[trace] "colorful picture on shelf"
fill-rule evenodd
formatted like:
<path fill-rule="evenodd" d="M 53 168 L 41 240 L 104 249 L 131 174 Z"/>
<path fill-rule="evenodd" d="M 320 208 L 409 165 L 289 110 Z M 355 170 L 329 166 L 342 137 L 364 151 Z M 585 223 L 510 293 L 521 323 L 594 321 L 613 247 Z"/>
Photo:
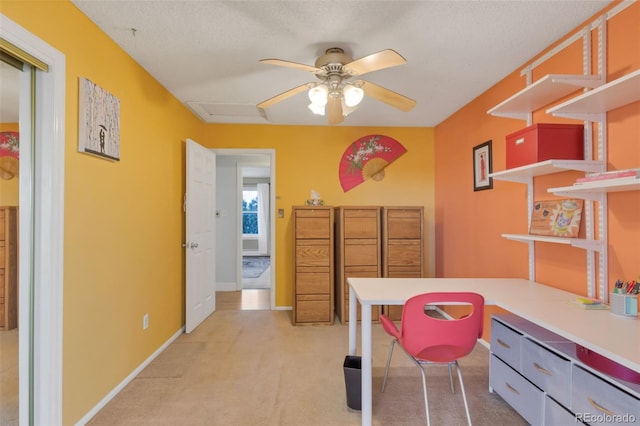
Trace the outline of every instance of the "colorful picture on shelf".
<path fill-rule="evenodd" d="M 394 139 L 387 136 L 379 135 L 369 135 L 361 138 L 352 143 L 345 151 L 340 161 L 339 170 L 339 178 L 343 191 L 347 192 L 370 178 L 378 182 L 384 178 L 384 169 L 408 150 Z"/>
<path fill-rule="evenodd" d="M 583 200 L 579 199 L 557 199 L 559 200 L 539 201 L 534 202 L 532 215 L 529 233 L 533 235 L 552 236 L 574 238 L 578 236 L 583 205 Z"/>

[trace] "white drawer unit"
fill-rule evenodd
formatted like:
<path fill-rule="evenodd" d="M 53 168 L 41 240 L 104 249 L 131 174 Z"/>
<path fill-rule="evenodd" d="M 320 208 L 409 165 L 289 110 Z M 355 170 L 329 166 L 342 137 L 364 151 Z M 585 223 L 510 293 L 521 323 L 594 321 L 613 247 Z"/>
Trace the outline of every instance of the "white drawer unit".
<path fill-rule="evenodd" d="M 578 365 L 574 365 L 572 371 L 572 385 L 571 408 L 578 418 L 589 424 L 607 425 L 622 424 L 638 424 L 640 420 L 640 400 L 601 378 L 587 371 Z"/>
<path fill-rule="evenodd" d="M 491 352 L 513 368 L 519 371 L 521 364 L 521 352 L 522 334 L 507 326 L 503 323 L 492 319 L 491 334 Z"/>
<path fill-rule="evenodd" d="M 522 348 L 522 362 L 521 373 L 529 380 L 549 395 L 565 406 L 569 406 L 571 369 L 571 363 L 569 359 L 564 358 L 533 341 L 529 338 L 524 338 Z"/>
<path fill-rule="evenodd" d="M 594 363 L 586 364 L 584 358 L 579 357 L 578 345 L 549 332 L 543 328 L 513 314 L 498 314 L 492 316 L 491 329 L 490 389 L 498 394 L 532 425 L 563 425 L 583 423 L 593 425 L 640 424 L 640 383 L 634 383 L 613 377 Z M 617 364 L 606 358 L 607 363 L 601 365 Z"/>
<path fill-rule="evenodd" d="M 497 393 L 508 403 L 528 422 L 532 425 L 538 425 L 542 424 L 542 419 L 544 403 L 544 393 L 518 373 L 494 355 L 490 357 L 490 387 Z"/>
<path fill-rule="evenodd" d="M 574 414 L 554 400 L 547 395 L 545 398 L 544 417 L 544 426 L 557 426 L 578 425 L 583 424 Z"/>

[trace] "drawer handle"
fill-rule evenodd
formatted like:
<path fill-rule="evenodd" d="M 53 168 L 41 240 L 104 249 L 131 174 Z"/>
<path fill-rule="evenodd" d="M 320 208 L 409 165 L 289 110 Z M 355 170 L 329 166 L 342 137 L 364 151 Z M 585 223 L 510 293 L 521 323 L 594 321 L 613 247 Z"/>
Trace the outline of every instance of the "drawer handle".
<path fill-rule="evenodd" d="M 512 392 L 517 395 L 520 395 L 520 392 L 516 389 L 512 387 L 509 383 L 505 382 L 505 386 Z"/>
<path fill-rule="evenodd" d="M 610 410 L 607 409 L 603 407 L 597 403 L 591 398 L 587 398 L 590 404 L 597 409 L 606 414 L 610 416 L 615 416 L 616 414 Z"/>
<path fill-rule="evenodd" d="M 546 369 L 542 367 L 536 362 L 534 362 L 533 365 L 538 371 L 546 375 L 551 376 L 553 375 L 551 371 Z"/>
<path fill-rule="evenodd" d="M 503 347 L 504 347 L 508 349 L 512 348 L 511 347 L 511 346 L 504 342 L 500 339 L 498 337 L 497 342 L 497 343 Z"/>

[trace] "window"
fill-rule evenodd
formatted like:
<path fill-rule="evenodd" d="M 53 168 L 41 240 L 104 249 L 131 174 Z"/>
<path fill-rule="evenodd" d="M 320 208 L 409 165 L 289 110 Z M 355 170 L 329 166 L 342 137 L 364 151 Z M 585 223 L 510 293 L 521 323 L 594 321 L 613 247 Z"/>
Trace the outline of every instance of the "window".
<path fill-rule="evenodd" d="M 256 189 L 243 189 L 242 213 L 242 227 L 244 235 L 259 235 L 258 222 L 258 194 Z"/>

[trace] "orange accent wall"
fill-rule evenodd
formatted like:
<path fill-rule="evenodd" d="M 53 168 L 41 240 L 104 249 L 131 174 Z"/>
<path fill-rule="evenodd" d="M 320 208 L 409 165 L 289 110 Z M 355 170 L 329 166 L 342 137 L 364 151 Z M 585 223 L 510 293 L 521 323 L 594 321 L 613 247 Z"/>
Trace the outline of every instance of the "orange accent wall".
<path fill-rule="evenodd" d="M 535 59 L 526 63 L 441 123 L 435 128 L 436 152 L 435 176 L 436 188 L 436 277 L 513 277 L 528 278 L 528 244 L 508 240 L 501 237 L 502 233 L 527 234 L 527 185 L 494 180 L 493 189 L 473 192 L 472 147 L 492 139 L 493 151 L 493 171 L 505 170 L 505 136 L 527 126 L 525 121 L 488 115 L 487 111 L 525 87 L 526 79 L 519 72 Z M 608 273 L 607 282 L 610 288 L 616 279 L 633 280 L 640 274 L 640 191 L 608 193 Z M 585 250 L 562 245 L 535 242 L 535 273 L 537 282 L 585 295 L 587 291 L 587 263 Z M 640 68 L 640 3 L 636 2 L 608 20 L 606 36 L 607 42 L 606 81 L 610 81 Z M 607 113 L 608 148 L 606 153 L 608 170 L 640 167 L 640 101 Z M 582 42 L 581 38 L 535 68 L 532 74 L 532 82 L 550 73 L 582 74 Z M 571 185 L 579 174 L 573 171 L 535 178 L 534 200 L 557 198 L 545 188 Z M 558 118 L 545 113 L 551 105 L 533 113 L 533 122 L 576 123 L 580 121 Z M 593 55 L 597 54 L 598 33 L 592 30 Z M 583 219 L 579 236 L 585 237 L 585 221 Z M 579 91 L 569 97 L 580 95 Z"/>

